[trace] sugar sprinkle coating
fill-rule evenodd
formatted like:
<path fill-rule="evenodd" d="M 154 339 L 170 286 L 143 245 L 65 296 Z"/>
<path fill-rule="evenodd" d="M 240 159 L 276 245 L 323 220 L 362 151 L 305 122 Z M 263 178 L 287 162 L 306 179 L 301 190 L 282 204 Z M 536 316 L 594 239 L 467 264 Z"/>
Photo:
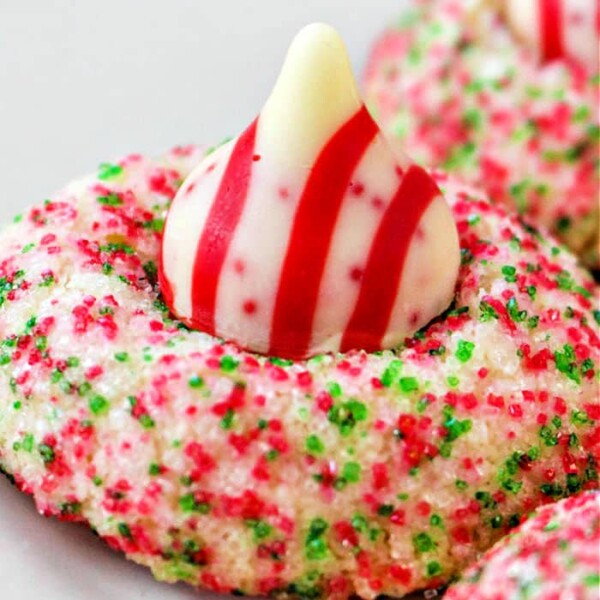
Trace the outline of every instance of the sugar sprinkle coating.
<path fill-rule="evenodd" d="M 597 600 L 600 587 L 600 494 L 589 492 L 541 508 L 514 532 L 500 541 L 474 566 L 465 573 L 460 583 L 452 586 L 444 597 L 447 600 L 524 600 L 532 598 L 539 600 L 550 600 L 560 598 L 570 598 L 584 600 Z"/>
<path fill-rule="evenodd" d="M 481 187 L 496 201 L 513 206 L 534 225 L 551 230 L 590 266 L 598 267 L 599 125 L 599 73 L 561 59 L 540 67 L 534 52 L 516 43 L 497 15 L 480 11 L 475 18 L 471 2 L 464 0 L 413 0 L 412 7 L 375 44 L 365 78 L 366 97 L 376 117 L 385 130 L 402 140 L 402 145 L 410 156 L 421 163 L 443 169 Z"/>
<path fill-rule="evenodd" d="M 461 239 L 462 263 L 454 306 L 394 352 L 357 352 L 296 362 L 252 355 L 201 333 L 189 331 L 166 312 L 156 284 L 156 265 L 165 211 L 178 186 L 200 158 L 201 150 L 181 147 L 156 161 L 133 155 L 101 167 L 96 175 L 76 182 L 16 219 L 0 236 L 0 465 L 45 515 L 89 523 L 110 545 L 152 569 L 158 579 L 238 594 L 291 595 L 310 599 L 403 594 L 449 581 L 539 504 L 598 486 L 597 463 L 600 411 L 597 401 L 600 314 L 592 305 L 593 284 L 570 253 L 440 173 L 434 174 L 452 208 Z"/>

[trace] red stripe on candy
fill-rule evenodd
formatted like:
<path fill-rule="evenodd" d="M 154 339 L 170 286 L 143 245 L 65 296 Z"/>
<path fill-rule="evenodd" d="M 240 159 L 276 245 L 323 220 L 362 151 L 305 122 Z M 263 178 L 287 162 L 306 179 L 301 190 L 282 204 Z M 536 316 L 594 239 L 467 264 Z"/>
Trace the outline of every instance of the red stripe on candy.
<path fill-rule="evenodd" d="M 309 348 L 320 286 L 342 203 L 358 163 L 378 131 L 377 126 L 364 107 L 337 131 L 324 147 L 311 171 L 297 209 L 283 266 L 275 303 L 270 342 L 270 354 L 293 358 L 304 358 Z"/>
<path fill-rule="evenodd" d="M 357 348 L 372 352 L 381 349 L 381 342 L 387 330 L 400 284 L 405 262 L 412 239 L 421 218 L 433 199 L 440 194 L 440 190 L 427 172 L 420 167 L 412 165 L 406 173 L 382 220 L 371 247 L 358 298 L 354 311 L 344 334 L 341 345 L 342 352 Z"/>
<path fill-rule="evenodd" d="M 551 61 L 560 58 L 564 56 L 564 42 L 563 38 L 564 32 L 564 22 L 563 5 L 562 0 L 538 0 L 538 8 L 540 24 L 541 48 L 541 57 L 543 61 Z"/>
<path fill-rule="evenodd" d="M 240 219 L 247 197 L 251 177 L 258 119 L 238 138 L 232 152 L 210 211 L 197 249 L 192 278 L 192 316 L 191 323 L 193 327 L 215 336 L 215 313 L 218 285 L 226 256 Z"/>

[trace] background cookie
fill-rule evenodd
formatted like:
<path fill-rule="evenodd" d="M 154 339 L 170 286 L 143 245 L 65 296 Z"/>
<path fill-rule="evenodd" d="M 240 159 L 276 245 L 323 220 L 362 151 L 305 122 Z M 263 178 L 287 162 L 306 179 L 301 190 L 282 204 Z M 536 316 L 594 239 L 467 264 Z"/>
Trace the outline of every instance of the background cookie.
<path fill-rule="evenodd" d="M 600 494 L 588 493 L 559 502 L 539 509 L 516 531 L 502 540 L 483 556 L 480 562 L 465 573 L 461 582 L 450 588 L 444 597 L 450 600 L 488 598 L 501 600 L 507 598 L 535 598 L 541 600 L 556 598 L 573 598 L 593 600 L 598 597 L 600 581 Z"/>
<path fill-rule="evenodd" d="M 380 124 L 400 140 L 408 153 L 417 161 L 445 169 L 485 189 L 492 199 L 513 206 L 532 224 L 550 229 L 590 266 L 598 266 L 598 139 L 598 71 L 568 60 L 556 60 L 540 65 L 536 52 L 516 42 L 497 13 L 480 9 L 475 14 L 471 8 L 474 3 L 438 0 L 434 2 L 416 2 L 375 44 L 365 78 L 366 95 Z"/>

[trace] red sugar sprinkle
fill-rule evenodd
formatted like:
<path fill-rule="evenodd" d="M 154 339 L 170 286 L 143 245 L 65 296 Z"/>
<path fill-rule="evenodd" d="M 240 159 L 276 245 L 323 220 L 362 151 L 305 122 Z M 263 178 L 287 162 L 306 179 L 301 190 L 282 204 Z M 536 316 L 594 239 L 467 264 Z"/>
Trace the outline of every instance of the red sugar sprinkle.
<path fill-rule="evenodd" d="M 341 575 L 336 575 L 330 579 L 327 585 L 328 591 L 332 594 L 341 595 L 345 594 L 348 588 L 348 582 L 345 576 Z"/>
<path fill-rule="evenodd" d="M 395 509 L 390 518 L 391 523 L 397 526 L 401 526 L 405 525 L 406 521 L 406 515 L 404 509 Z"/>
<path fill-rule="evenodd" d="M 388 487 L 390 483 L 390 480 L 386 463 L 376 463 L 372 465 L 372 469 L 373 486 L 376 490 L 380 490 Z"/>
<path fill-rule="evenodd" d="M 354 528 L 350 522 L 346 521 L 340 521 L 335 523 L 333 527 L 336 538 L 341 544 L 349 546 L 356 547 L 359 545 L 359 539 L 357 534 Z"/>
<path fill-rule="evenodd" d="M 566 414 L 567 411 L 567 407 L 566 403 L 564 399 L 560 397 L 555 397 L 554 409 L 558 415 L 562 415 Z"/>
<path fill-rule="evenodd" d="M 57 240 L 56 235 L 52 234 L 47 234 L 42 237 L 41 242 L 40 240 L 41 245 L 48 245 Z"/>
<path fill-rule="evenodd" d="M 315 401 L 318 408 L 320 410 L 323 412 L 328 412 L 332 408 L 333 404 L 333 398 L 328 392 L 322 391 L 316 396 Z"/>
<path fill-rule="evenodd" d="M 164 330 L 164 325 L 163 323 L 159 321 L 154 320 L 149 323 L 149 324 L 151 331 L 156 332 Z"/>
<path fill-rule="evenodd" d="M 102 367 L 97 365 L 93 366 L 86 370 L 85 375 L 86 379 L 93 380 L 101 376 L 104 372 Z"/>
<path fill-rule="evenodd" d="M 272 380 L 280 382 L 287 381 L 289 377 L 288 373 L 282 368 L 278 366 L 271 367 L 269 375 Z"/>
<path fill-rule="evenodd" d="M 389 568 L 389 573 L 392 578 L 400 583 L 404 585 L 409 585 L 412 577 L 412 572 L 410 568 L 399 565 L 391 565 Z"/>
<path fill-rule="evenodd" d="M 417 504 L 416 509 L 417 513 L 422 516 L 426 517 L 427 516 L 431 513 L 431 506 L 425 501 L 419 501 Z"/>
<path fill-rule="evenodd" d="M 309 388 L 312 384 L 312 376 L 309 371 L 304 371 L 297 374 L 296 379 L 298 385 L 303 388 Z"/>
<path fill-rule="evenodd" d="M 455 528 L 451 531 L 451 535 L 453 539 L 457 542 L 461 544 L 466 544 L 470 543 L 471 539 L 469 531 L 466 527 L 460 526 Z"/>
<path fill-rule="evenodd" d="M 523 415 L 523 411 L 521 406 L 517 404 L 510 404 L 508 408 L 509 415 L 514 418 L 521 418 Z"/>
<path fill-rule="evenodd" d="M 369 587 L 374 591 L 380 591 L 383 587 L 383 583 L 380 579 L 374 578 L 373 578 L 369 580 Z"/>

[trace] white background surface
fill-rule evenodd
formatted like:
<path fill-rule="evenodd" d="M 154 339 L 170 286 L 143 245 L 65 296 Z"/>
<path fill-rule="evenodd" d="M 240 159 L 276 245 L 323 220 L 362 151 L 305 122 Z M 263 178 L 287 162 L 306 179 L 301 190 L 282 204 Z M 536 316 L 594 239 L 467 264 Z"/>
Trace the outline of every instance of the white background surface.
<path fill-rule="evenodd" d="M 38 202 L 69 180 L 96 168 L 97 164 L 127 152 L 158 153 L 175 144 L 191 142 L 212 143 L 242 130 L 260 109 L 274 81 L 290 39 L 298 28 L 312 21 L 326 21 L 338 28 L 348 43 L 352 61 L 360 74 L 369 44 L 383 25 L 395 16 L 403 0 L 35 0 L 0 0 L 0 223 L 30 204 Z M 156 584 L 145 570 L 129 564 L 80 527 L 48 521 L 37 516 L 30 500 L 17 493 L 0 476 L 0 600 L 179 600 L 199 597 L 185 588 Z"/>
<path fill-rule="evenodd" d="M 353 62 L 360 74 L 369 45 L 382 26 L 396 15 L 400 0 L 0 0 L 0 158 L 2 218 L 11 209 L 38 201 L 69 180 L 94 169 L 98 163 L 128 152 L 159 153 L 175 144 L 191 142 L 213 143 L 242 130 L 260 109 L 274 81 L 291 36 L 303 25 L 320 19 L 337 27 L 347 41 Z"/>

